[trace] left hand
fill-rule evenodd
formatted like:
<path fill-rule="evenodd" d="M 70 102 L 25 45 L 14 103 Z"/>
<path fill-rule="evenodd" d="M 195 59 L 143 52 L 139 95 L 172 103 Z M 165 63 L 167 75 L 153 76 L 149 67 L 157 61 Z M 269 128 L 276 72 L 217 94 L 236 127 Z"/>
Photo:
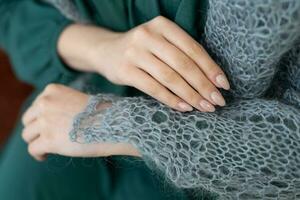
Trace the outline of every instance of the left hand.
<path fill-rule="evenodd" d="M 129 144 L 125 143 L 109 143 L 87 144 L 82 144 L 70 141 L 69 135 L 72 125 L 73 118 L 86 107 L 88 99 L 88 95 L 64 86 L 55 84 L 49 84 L 46 88 L 37 98 L 24 114 L 22 119 L 24 126 L 22 134 L 23 139 L 28 143 L 28 151 L 34 158 L 40 161 L 44 160 L 49 152 L 67 156 L 94 157 L 116 155 L 125 155 L 140 156 L 137 150 Z"/>

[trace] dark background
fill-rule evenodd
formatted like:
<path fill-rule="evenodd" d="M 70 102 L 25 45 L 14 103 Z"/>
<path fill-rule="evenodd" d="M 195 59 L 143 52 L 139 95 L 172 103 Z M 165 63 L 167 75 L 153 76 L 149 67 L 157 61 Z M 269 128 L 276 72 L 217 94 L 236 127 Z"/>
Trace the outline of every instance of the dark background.
<path fill-rule="evenodd" d="M 19 81 L 17 79 L 13 72 L 8 59 L 7 55 L 0 49 L 0 146 L 4 143 L 11 132 L 13 128 L 19 113 L 19 110 L 23 102 L 33 89 L 30 86 Z"/>

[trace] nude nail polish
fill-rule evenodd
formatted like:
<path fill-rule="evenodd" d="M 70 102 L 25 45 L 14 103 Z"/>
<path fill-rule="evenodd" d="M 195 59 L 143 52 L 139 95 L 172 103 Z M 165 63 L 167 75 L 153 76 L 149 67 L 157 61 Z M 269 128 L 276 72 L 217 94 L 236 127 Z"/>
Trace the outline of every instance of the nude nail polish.
<path fill-rule="evenodd" d="M 215 110 L 215 108 L 212 104 L 205 100 L 201 100 L 200 103 L 200 105 L 201 107 L 209 112 L 214 112 Z"/>
<path fill-rule="evenodd" d="M 220 106 L 225 106 L 226 103 L 224 99 L 221 94 L 217 92 L 213 92 L 212 94 L 211 92 L 211 97 L 212 101 L 219 105 Z"/>
<path fill-rule="evenodd" d="M 179 102 L 178 105 L 179 109 L 183 111 L 192 111 L 193 109 L 193 107 L 188 104 L 184 102 Z"/>
<path fill-rule="evenodd" d="M 221 74 L 217 76 L 216 79 L 217 84 L 219 84 L 223 89 L 228 90 L 230 89 L 230 85 L 226 77 L 224 76 L 226 75 Z"/>

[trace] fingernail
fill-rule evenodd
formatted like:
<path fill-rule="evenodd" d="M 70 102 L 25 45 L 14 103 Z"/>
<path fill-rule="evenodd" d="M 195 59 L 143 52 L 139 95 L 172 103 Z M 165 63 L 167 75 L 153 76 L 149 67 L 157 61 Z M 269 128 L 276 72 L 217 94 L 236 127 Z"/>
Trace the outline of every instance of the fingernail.
<path fill-rule="evenodd" d="M 216 77 L 216 81 L 220 86 L 226 90 L 229 90 L 230 89 L 230 85 L 226 77 L 224 76 L 226 75 L 221 74 Z"/>
<path fill-rule="evenodd" d="M 201 100 L 200 102 L 200 106 L 206 110 L 210 112 L 214 112 L 215 110 L 215 108 L 212 104 L 205 100 Z"/>
<path fill-rule="evenodd" d="M 183 111 L 192 111 L 193 109 L 193 107 L 188 104 L 184 102 L 179 102 L 178 105 L 179 109 L 181 109 Z"/>
<path fill-rule="evenodd" d="M 212 94 L 211 92 L 211 98 L 213 102 L 221 106 L 225 106 L 225 104 L 226 104 L 224 99 L 221 94 L 217 92 L 213 92 Z"/>

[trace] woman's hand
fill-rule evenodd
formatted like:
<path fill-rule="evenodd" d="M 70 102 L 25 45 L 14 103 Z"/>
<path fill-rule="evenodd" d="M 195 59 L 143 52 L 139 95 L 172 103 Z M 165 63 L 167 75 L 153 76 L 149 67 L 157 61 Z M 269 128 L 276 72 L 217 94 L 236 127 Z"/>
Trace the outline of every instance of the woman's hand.
<path fill-rule="evenodd" d="M 23 139 L 28 143 L 28 151 L 34 158 L 40 161 L 45 159 L 48 153 L 53 153 L 68 156 L 94 157 L 116 155 L 126 155 L 139 156 L 138 151 L 130 145 L 124 143 L 112 144 L 108 143 L 88 144 L 81 144 L 70 141 L 69 134 L 74 116 L 83 110 L 86 105 L 89 97 L 85 94 L 67 87 L 60 85 L 52 84 L 47 86 L 45 90 L 40 94 L 23 116 L 22 120 L 25 127 L 22 134 Z"/>
<path fill-rule="evenodd" d="M 144 92 L 171 107 L 180 111 L 191 111 L 193 107 L 203 111 L 213 112 L 215 109 L 214 105 L 224 106 L 226 102 L 216 87 L 227 89 L 230 87 L 226 77 L 221 69 L 210 57 L 202 46 L 177 25 L 173 22 L 160 16 L 125 33 L 116 33 L 96 27 L 81 25 L 72 25 L 65 30 L 60 39 L 58 46 L 59 52 L 69 65 L 74 66 L 78 69 L 83 70 L 82 66 L 90 66 L 89 71 L 94 71 L 105 76 L 110 81 L 117 84 L 132 86 Z M 76 57 L 71 55 L 75 48 L 87 53 L 78 53 Z M 82 62 L 79 58 L 84 55 L 88 62 Z"/>

